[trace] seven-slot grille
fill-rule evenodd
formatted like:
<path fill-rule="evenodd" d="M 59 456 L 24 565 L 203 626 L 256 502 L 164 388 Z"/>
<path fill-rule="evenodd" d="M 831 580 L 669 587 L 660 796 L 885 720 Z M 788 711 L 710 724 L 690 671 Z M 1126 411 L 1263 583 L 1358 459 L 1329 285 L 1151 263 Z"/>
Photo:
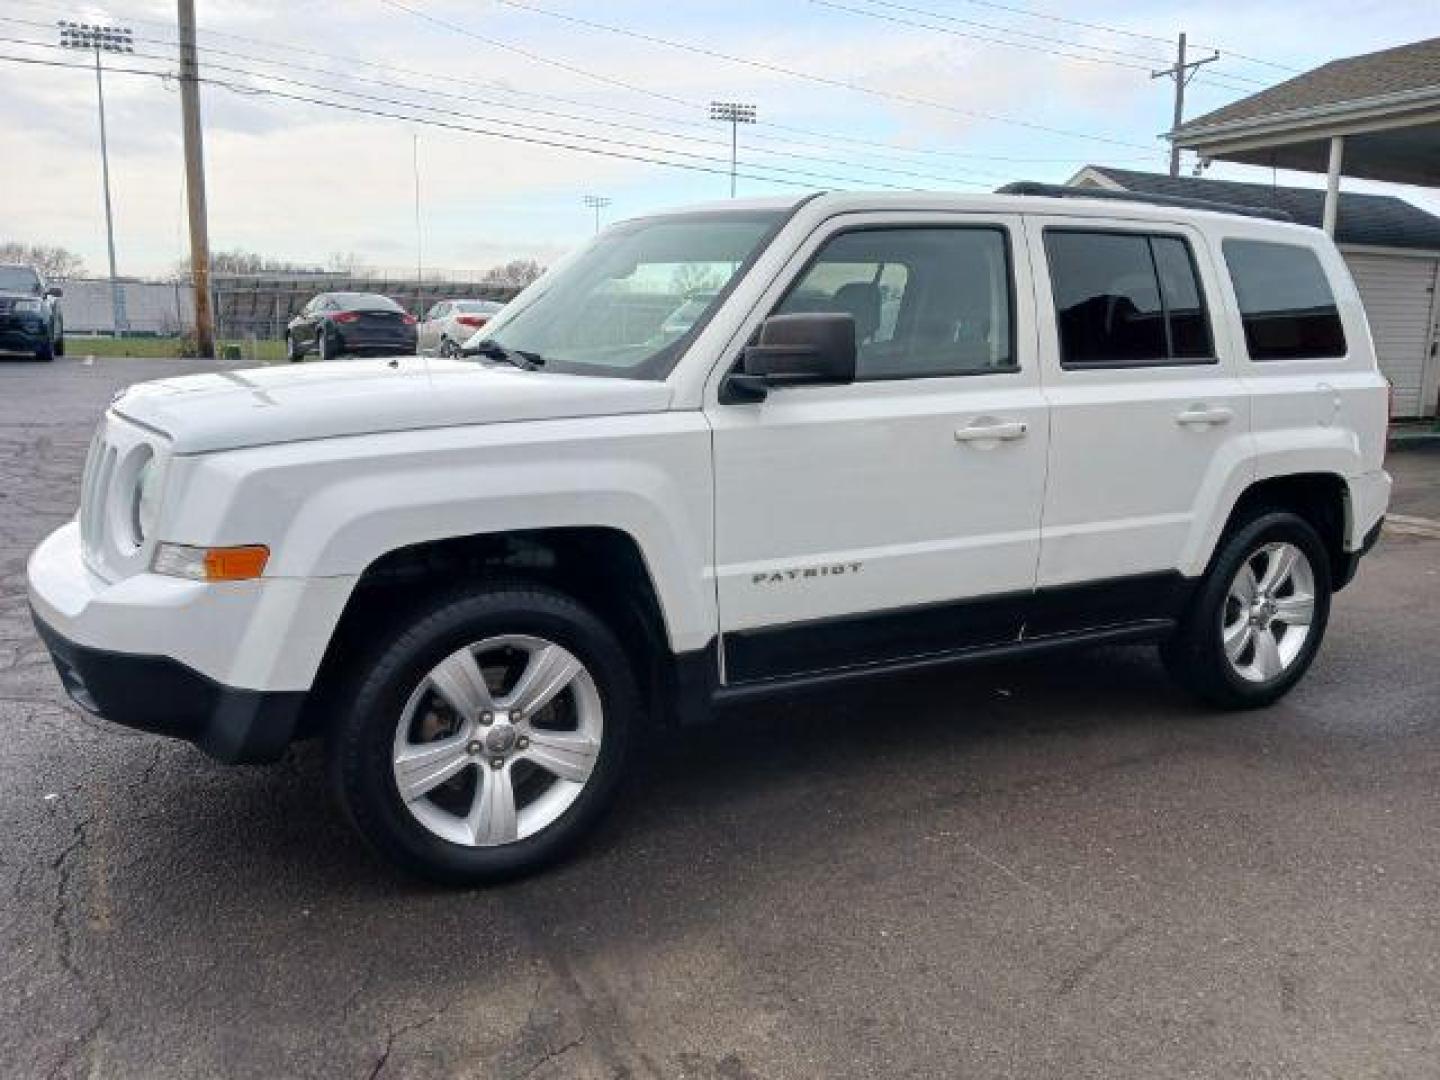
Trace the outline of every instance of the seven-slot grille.
<path fill-rule="evenodd" d="M 86 562 L 98 573 L 103 565 L 104 523 L 107 496 L 114 476 L 119 450 L 106 439 L 108 417 L 102 419 L 92 440 L 82 476 L 79 516 L 82 550 Z"/>

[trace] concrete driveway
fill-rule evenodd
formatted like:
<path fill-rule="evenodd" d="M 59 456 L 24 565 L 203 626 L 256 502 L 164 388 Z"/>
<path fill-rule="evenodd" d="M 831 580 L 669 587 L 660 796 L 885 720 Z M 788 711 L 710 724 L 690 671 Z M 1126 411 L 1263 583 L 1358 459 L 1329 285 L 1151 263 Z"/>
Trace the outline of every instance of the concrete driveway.
<path fill-rule="evenodd" d="M 1338 603 L 1318 666 L 1287 701 L 1260 714 L 1222 715 L 1199 708 L 1169 686 L 1149 651 L 1116 649 L 866 688 L 733 715 L 723 725 L 657 739 L 617 812 L 579 858 L 541 877 L 492 891 L 444 892 L 403 880 L 370 857 L 328 801 L 318 747 L 305 745 L 273 769 L 224 769 L 188 747 L 92 721 L 68 704 L 27 622 L 22 568 L 30 546 L 74 511 L 80 467 L 94 419 L 119 385 L 189 367 L 180 361 L 0 365 L 0 950 L 0 1076 L 119 1077 L 955 1077 L 1084 1078 L 1435 1077 L 1440 1048 L 1440 538 L 1389 535 Z M 1396 456 L 1407 513 L 1435 515 L 1440 455 Z"/>

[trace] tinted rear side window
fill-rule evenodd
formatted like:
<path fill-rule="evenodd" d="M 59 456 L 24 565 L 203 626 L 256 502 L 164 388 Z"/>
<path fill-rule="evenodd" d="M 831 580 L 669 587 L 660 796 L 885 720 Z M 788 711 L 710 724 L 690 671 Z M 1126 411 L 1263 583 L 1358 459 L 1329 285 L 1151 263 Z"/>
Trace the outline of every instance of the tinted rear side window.
<path fill-rule="evenodd" d="M 1045 234 L 1063 367 L 1145 366 L 1213 360 L 1213 347 L 1204 299 L 1188 244 L 1181 238 L 1122 232 L 1102 232 L 1050 229 Z"/>
<path fill-rule="evenodd" d="M 1253 361 L 1341 357 L 1348 351 L 1334 296 L 1315 251 L 1303 246 L 1246 240 L 1225 240 L 1223 250 L 1237 297 L 1249 355 Z"/>

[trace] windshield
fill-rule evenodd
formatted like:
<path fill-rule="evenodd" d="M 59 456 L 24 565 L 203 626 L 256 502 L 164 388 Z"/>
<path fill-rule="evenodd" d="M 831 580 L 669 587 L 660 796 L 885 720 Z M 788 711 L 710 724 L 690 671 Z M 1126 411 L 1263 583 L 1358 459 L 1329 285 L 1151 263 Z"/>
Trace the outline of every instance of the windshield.
<path fill-rule="evenodd" d="M 614 226 L 553 270 L 504 309 L 479 336 L 509 348 L 542 356 L 547 371 L 663 380 L 726 291 L 786 215 L 783 210 L 707 212 L 642 219 Z"/>
<path fill-rule="evenodd" d="M 452 305 L 459 313 L 490 314 L 499 311 L 502 305 L 496 302 L 488 301 L 457 301 Z"/>
<path fill-rule="evenodd" d="M 40 280 L 34 270 L 29 267 L 15 266 L 0 266 L 0 291 L 13 291 L 40 293 Z"/>

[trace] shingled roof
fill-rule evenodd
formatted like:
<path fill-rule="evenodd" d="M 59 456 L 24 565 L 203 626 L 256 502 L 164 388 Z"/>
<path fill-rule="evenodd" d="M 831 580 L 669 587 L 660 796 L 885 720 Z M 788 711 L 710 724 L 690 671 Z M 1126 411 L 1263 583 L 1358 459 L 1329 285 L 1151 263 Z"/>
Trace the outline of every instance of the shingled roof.
<path fill-rule="evenodd" d="M 1428 89 L 1440 89 L 1440 37 L 1366 54 L 1336 60 L 1265 90 L 1184 123 L 1177 131 L 1182 134 L 1230 123 L 1292 113 L 1315 108 L 1382 99 Z"/>
<path fill-rule="evenodd" d="M 1317 189 L 1272 186 L 1267 184 L 1229 181 L 1202 177 L 1179 177 L 1089 164 L 1084 171 L 1100 174 L 1122 189 L 1144 194 L 1175 195 L 1285 211 L 1298 223 L 1319 227 L 1322 222 L 1325 191 Z M 1440 250 L 1440 218 L 1395 196 L 1341 192 L 1336 233 L 1336 243 L 1412 249 Z"/>

